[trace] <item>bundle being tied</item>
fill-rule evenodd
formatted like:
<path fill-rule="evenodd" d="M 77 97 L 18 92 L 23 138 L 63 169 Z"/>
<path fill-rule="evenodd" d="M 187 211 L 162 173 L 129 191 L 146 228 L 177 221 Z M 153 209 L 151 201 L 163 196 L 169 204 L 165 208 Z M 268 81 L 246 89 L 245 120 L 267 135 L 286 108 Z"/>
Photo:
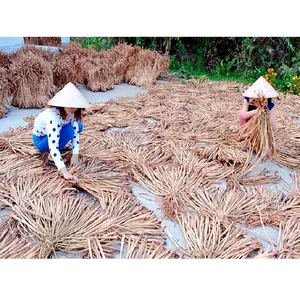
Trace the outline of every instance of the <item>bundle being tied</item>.
<path fill-rule="evenodd" d="M 239 129 L 237 136 L 238 141 L 243 142 L 249 147 L 253 149 L 258 157 L 265 157 L 268 155 L 270 158 L 275 156 L 276 154 L 274 134 L 274 130 L 273 125 L 271 119 L 271 114 L 270 101 L 271 98 L 278 97 L 278 93 L 274 89 L 262 76 L 242 95 L 254 100 L 255 105 L 259 112 L 255 115 Z"/>
<path fill-rule="evenodd" d="M 263 157 L 269 154 L 270 157 L 274 156 L 276 152 L 275 147 L 275 143 L 274 134 L 270 118 L 270 113 L 267 107 L 267 103 L 266 98 L 262 97 L 257 99 L 257 105 L 260 112 L 259 114 L 254 116 L 251 120 L 241 127 L 238 134 L 239 141 L 245 141 L 255 152 L 258 156 Z"/>

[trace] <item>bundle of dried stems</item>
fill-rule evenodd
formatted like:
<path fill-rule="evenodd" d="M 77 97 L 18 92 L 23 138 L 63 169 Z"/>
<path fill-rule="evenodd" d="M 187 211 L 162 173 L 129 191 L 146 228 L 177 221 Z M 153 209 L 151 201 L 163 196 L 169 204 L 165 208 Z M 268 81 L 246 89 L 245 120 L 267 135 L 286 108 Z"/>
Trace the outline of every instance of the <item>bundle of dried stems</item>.
<path fill-rule="evenodd" d="M 3 176 L 4 178 L 8 178 L 15 174 L 19 176 L 23 176 L 31 174 L 44 174 L 46 170 L 43 167 L 43 162 L 39 157 L 22 156 L 11 152 L 11 150 L 1 150 L 0 161 L 0 176 Z"/>
<path fill-rule="evenodd" d="M 22 108 L 43 108 L 56 90 L 55 86 L 53 84 L 53 72 L 50 63 L 45 60 L 41 57 L 32 53 L 28 53 L 21 55 L 17 55 L 10 67 L 12 82 L 14 89 L 12 95 L 12 105 Z"/>
<path fill-rule="evenodd" d="M 239 259 L 246 258 L 250 255 L 252 251 L 260 249 L 262 246 L 258 241 L 252 238 L 245 238 L 241 229 L 237 228 L 233 225 L 225 227 L 221 222 L 215 219 L 210 219 L 209 217 L 189 216 L 185 216 L 181 215 L 178 220 L 184 234 L 184 236 L 188 246 L 187 250 L 191 258 L 208 258 L 213 259 L 217 258 L 226 259 Z"/>
<path fill-rule="evenodd" d="M 129 237 L 129 238 L 124 235 L 122 238 L 120 253 L 120 258 L 131 259 L 169 259 L 177 257 L 176 252 L 165 248 L 162 243 L 158 244 L 153 242 L 148 242 L 147 238 L 142 236 L 137 239 L 133 239 Z"/>
<path fill-rule="evenodd" d="M 121 173 L 120 171 L 116 170 L 114 166 L 108 166 L 102 162 L 95 159 L 86 159 L 81 166 L 77 167 L 72 167 L 69 171 L 79 178 L 79 182 L 75 184 L 80 188 L 83 189 L 91 194 L 96 197 L 103 191 L 113 192 L 122 189 L 129 189 L 129 183 L 125 173 Z"/>
<path fill-rule="evenodd" d="M 0 118 L 1 118 L 10 111 L 10 100 L 9 96 L 10 84 L 8 78 L 8 70 L 0 66 Z"/>
<path fill-rule="evenodd" d="M 99 213 L 97 207 L 89 203 L 84 196 L 72 196 L 69 192 L 57 197 L 42 197 L 37 195 L 24 201 L 19 205 L 12 207 L 12 218 L 18 222 L 17 226 L 20 232 L 23 237 L 29 237 L 41 243 L 41 249 L 39 254 L 39 258 L 46 258 L 50 256 L 52 252 L 59 251 L 66 251 L 75 252 L 82 251 L 87 249 L 87 239 L 98 234 L 104 236 L 106 235 L 111 236 L 112 233 L 106 233 L 107 226 L 107 216 L 103 213 Z"/>
<path fill-rule="evenodd" d="M 188 169 L 182 166 L 168 165 L 166 166 L 161 166 L 154 168 L 145 166 L 141 166 L 138 171 L 132 169 L 133 174 L 135 179 L 149 189 L 156 195 L 160 197 L 162 202 L 162 207 L 166 216 L 170 218 L 174 218 L 176 213 L 181 211 L 184 207 L 182 204 L 184 195 L 195 190 L 200 186 L 207 185 L 208 181 L 204 179 L 200 172 L 193 169 Z"/>
<path fill-rule="evenodd" d="M 9 220 L 4 223 L 0 222 L 0 259 L 31 259 L 38 258 L 39 250 L 39 245 L 35 245 L 31 243 L 25 239 L 20 238 L 19 234 L 17 229 L 11 229 L 9 225 L 8 226 Z"/>
<path fill-rule="evenodd" d="M 65 190 L 71 189 L 72 184 L 62 178 L 58 177 L 56 172 L 57 171 L 53 170 L 48 173 L 49 174 L 43 175 L 32 174 L 24 176 L 20 176 L 15 174 L 5 180 L 3 183 L 0 180 L 0 188 L 1 192 L 0 199 L 0 206 L 2 203 L 2 207 L 11 207 L 15 205 L 20 205 L 26 203 L 26 201 L 31 199 L 37 196 L 41 199 L 45 197 L 58 196 Z"/>
<path fill-rule="evenodd" d="M 67 83 L 71 82 L 75 82 L 75 78 L 76 74 L 75 69 L 75 63 L 72 57 L 66 54 L 61 54 L 55 58 L 53 65 L 53 81 L 56 87 L 60 89 L 64 87 Z"/>
<path fill-rule="evenodd" d="M 300 258 L 300 244 L 299 240 L 300 228 L 299 217 L 294 217 L 281 222 L 279 228 L 279 232 L 277 246 L 277 250 L 283 258 L 292 258 L 296 259 Z"/>
<path fill-rule="evenodd" d="M 107 245 L 109 240 L 103 239 L 101 235 L 97 235 L 98 240 L 92 239 L 89 242 L 89 250 L 84 252 L 83 257 L 90 257 L 105 258 L 114 254 L 115 250 L 119 250 L 117 245 L 121 245 L 121 253 L 124 243 L 124 242 L 135 241 L 136 246 L 146 247 L 149 251 L 154 246 L 162 246 L 165 242 L 163 235 L 163 231 L 160 222 L 153 212 L 149 211 L 139 203 L 133 195 L 125 191 L 116 193 L 112 193 L 102 192 L 98 199 L 100 204 L 107 216 L 109 224 L 111 224 L 111 229 L 116 239 L 111 239 L 110 244 L 114 243 L 115 245 L 108 249 L 107 254 L 105 253 L 103 245 Z M 145 244 L 145 240 L 147 240 L 146 246 Z"/>
<path fill-rule="evenodd" d="M 20 127 L 14 129 L 10 129 L 10 130 L 0 134 L 0 151 L 5 149 L 9 149 L 10 151 L 14 153 L 19 154 L 25 157 L 29 156 L 33 156 L 39 154 L 38 150 L 34 147 L 32 140 L 32 134 L 31 125 L 28 126 L 24 128 Z"/>
<path fill-rule="evenodd" d="M 259 97 L 261 98 L 257 98 L 257 106 L 260 111 L 260 113 L 252 118 L 245 124 L 240 129 L 237 136 L 238 140 L 244 142 L 255 151 L 256 154 L 261 157 L 266 157 L 267 155 L 272 158 L 276 154 L 274 133 L 271 122 L 270 112 L 267 106 L 267 100 L 263 97 Z"/>

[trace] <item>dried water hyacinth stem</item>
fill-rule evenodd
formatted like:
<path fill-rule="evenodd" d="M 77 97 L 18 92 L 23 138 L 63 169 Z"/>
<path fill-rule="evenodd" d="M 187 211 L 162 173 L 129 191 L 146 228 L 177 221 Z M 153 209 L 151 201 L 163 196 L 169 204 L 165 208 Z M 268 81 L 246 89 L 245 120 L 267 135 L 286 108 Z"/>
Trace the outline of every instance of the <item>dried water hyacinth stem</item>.
<path fill-rule="evenodd" d="M 14 205 L 26 204 L 26 201 L 31 199 L 35 197 L 46 197 L 57 196 L 68 190 L 69 193 L 73 184 L 58 176 L 57 177 L 57 173 L 54 169 L 53 171 L 48 173 L 49 174 L 41 175 L 34 174 L 23 176 L 17 176 L 16 174 L 11 177 L 6 179 L 2 184 L 0 180 L 0 188 L 1 192 L 0 199 L 0 204 L 6 207 L 11 207 Z"/>
<path fill-rule="evenodd" d="M 285 258 L 294 258 L 296 259 L 300 258 L 300 244 L 299 239 L 300 229 L 299 216 L 297 217 L 291 218 L 286 220 L 280 224 L 279 229 L 277 248 L 277 251 Z"/>
<path fill-rule="evenodd" d="M 32 131 L 30 127 L 29 129 L 30 124 L 28 127 L 23 128 L 19 127 L 0 134 L 0 151 L 6 149 L 10 149 L 12 152 L 20 154 L 24 156 L 33 155 L 35 155 L 39 153 L 37 149 L 33 146 L 32 135 Z"/>
<path fill-rule="evenodd" d="M 142 235 L 147 237 L 148 241 L 160 242 L 164 241 L 163 232 L 161 227 L 161 223 L 153 212 L 148 210 L 138 202 L 136 198 L 131 194 L 126 191 L 120 191 L 117 193 L 106 193 L 102 192 L 98 197 L 101 207 L 106 210 L 110 217 L 115 219 L 115 225 L 114 232 L 118 234 L 120 238 L 125 234 L 129 237 L 135 237 Z"/>
<path fill-rule="evenodd" d="M 260 226 L 263 222 L 263 224 L 278 227 L 280 223 L 284 221 L 285 219 L 300 215 L 300 200 L 297 196 L 291 195 L 287 195 L 283 193 L 277 192 L 272 192 L 263 187 L 258 188 L 257 187 L 253 188 L 249 188 L 245 189 L 246 194 L 250 197 L 255 197 L 255 202 L 256 210 L 244 220 L 244 223 L 251 226 Z"/>
<path fill-rule="evenodd" d="M 238 190 L 224 190 L 216 188 L 204 189 L 200 188 L 187 195 L 183 196 L 182 206 L 186 206 L 186 211 L 195 213 L 199 216 L 206 216 L 221 222 L 226 226 L 229 226 L 234 223 L 244 223 L 249 218 L 254 216 L 257 211 L 256 206 L 262 204 L 253 194 L 249 194 L 244 191 Z"/>
<path fill-rule="evenodd" d="M 235 171 L 228 177 L 228 184 L 234 188 L 238 188 L 242 185 L 260 185 L 269 183 L 276 182 L 281 178 L 278 174 L 268 171 L 264 169 L 255 175 L 250 175 L 251 170 L 252 172 L 257 166 L 261 167 L 261 158 L 257 157 L 258 156 L 253 157 L 250 150 L 248 150 L 247 155 L 246 161 L 242 164 L 233 165 L 231 168 Z"/>
<path fill-rule="evenodd" d="M 231 175 L 235 171 L 225 167 L 218 162 L 212 161 L 210 162 L 206 159 L 201 159 L 195 154 L 191 151 L 189 151 L 176 145 L 171 142 L 170 147 L 171 145 L 171 150 L 173 154 L 173 162 L 176 166 L 178 164 L 188 169 L 194 169 L 207 179 L 220 179 L 218 180 L 224 179 Z M 181 141 L 184 142 L 186 141 Z"/>
<path fill-rule="evenodd" d="M 142 236 L 136 239 L 133 239 L 124 235 L 122 238 L 121 245 L 120 253 L 119 257 L 127 259 L 165 259 L 176 258 L 176 252 L 165 248 L 162 243 L 158 244 L 154 242 L 148 242 L 147 237 Z"/>
<path fill-rule="evenodd" d="M 120 157 L 120 153 L 119 149 L 112 148 L 108 149 L 102 148 L 96 144 L 98 143 L 96 142 L 94 143 L 88 147 L 83 147 L 80 154 L 83 159 L 85 160 L 89 159 L 94 160 L 96 159 L 101 162 L 107 163 L 111 165 L 115 165 L 118 161 Z M 83 141 L 82 144 L 87 145 L 89 145 L 88 143 L 86 144 Z"/>
<path fill-rule="evenodd" d="M 151 146 L 160 145 L 160 141 L 156 139 L 155 135 L 149 134 L 141 133 L 136 130 L 129 128 L 130 129 L 125 129 L 121 131 L 112 132 L 106 135 L 106 143 L 112 147 L 124 147 L 128 148 L 132 147 L 133 148 L 145 146 Z"/>
<path fill-rule="evenodd" d="M 191 192 L 199 187 L 207 184 L 208 183 L 199 172 L 193 169 L 189 169 L 179 166 L 168 165 L 164 167 L 160 166 L 153 169 L 145 166 L 140 167 L 139 171 L 132 170 L 135 179 L 149 189 L 156 195 L 162 198 L 162 207 L 166 216 L 172 218 L 175 216 L 175 212 L 181 209 L 182 196 L 186 193 Z"/>
<path fill-rule="evenodd" d="M 88 247 L 88 251 L 83 252 L 82 257 L 83 258 L 88 258 L 92 259 L 95 258 L 100 259 L 113 258 L 117 250 L 111 246 L 111 242 L 107 244 L 107 241 L 104 240 L 102 243 L 101 238 L 88 238 L 87 241 Z"/>
<path fill-rule="evenodd" d="M 29 156 L 25 157 L 12 153 L 8 150 L 2 151 L 0 150 L 1 155 L 0 156 L 0 176 L 3 176 L 4 178 L 8 178 L 16 174 L 20 176 L 24 176 L 29 174 L 37 174 L 35 175 L 42 174 L 40 175 L 45 174 L 45 170 L 42 165 L 43 161 L 42 160 L 35 157 L 31 157 Z M 30 168 L 25 168 L 25 166 L 30 166 Z"/>
<path fill-rule="evenodd" d="M 233 164 L 244 164 L 247 159 L 247 152 L 240 151 L 230 146 L 222 144 L 223 143 L 219 143 L 217 144 L 208 146 L 203 149 L 204 150 L 200 149 L 199 150 L 195 152 L 197 153 L 201 156 L 203 156 L 209 160 L 207 161 L 216 160 L 217 160 L 224 163 Z"/>
<path fill-rule="evenodd" d="M 35 197 L 18 206 L 12 207 L 12 218 L 18 222 L 18 228 L 23 237 L 31 237 L 41 243 L 41 247 L 40 258 L 48 258 L 53 251 L 66 251 L 75 252 L 87 250 L 87 239 L 94 236 L 99 235 L 104 239 L 113 240 L 117 237 L 113 232 L 108 230 L 114 225 L 114 220 L 109 220 L 107 214 L 103 213 L 99 213 L 98 209 L 94 205 L 87 202 L 85 197 L 81 196 L 76 197 L 66 194 L 60 197 L 45 197 L 41 199 L 40 197 Z"/>
<path fill-rule="evenodd" d="M 124 131 L 107 135 L 107 139 L 108 143 L 113 147 L 112 150 L 117 149 L 118 155 L 118 160 L 117 164 L 124 170 L 131 174 L 131 168 L 139 169 L 140 166 L 148 166 L 153 167 L 158 166 L 164 164 L 168 162 L 172 155 L 168 149 L 166 149 L 161 145 L 160 141 L 154 139 L 152 135 L 146 134 L 139 134 L 133 131 L 129 132 Z"/>
<path fill-rule="evenodd" d="M 262 250 L 259 254 L 254 257 L 254 259 L 277 259 L 279 256 L 278 252 L 272 251 L 262 252 Z"/>
<path fill-rule="evenodd" d="M 100 162 L 95 159 L 91 159 L 93 160 L 86 161 L 85 164 L 79 167 L 73 167 L 69 170 L 72 174 L 78 177 L 79 181 L 76 185 L 96 197 L 103 191 L 113 192 L 122 189 L 128 189 L 129 183 L 125 173 L 122 173 L 115 170 L 115 167 L 111 166 L 107 166 Z"/>
<path fill-rule="evenodd" d="M 98 197 L 100 204 L 107 217 L 107 223 L 109 222 L 111 232 L 115 237 L 105 238 L 100 234 L 88 240 L 88 249 L 84 252 L 83 257 L 95 258 L 104 258 L 111 257 L 117 248 L 111 244 L 117 245 L 121 244 L 121 252 L 125 240 L 126 241 L 134 241 L 136 246 L 140 247 L 146 240 L 147 242 L 144 248 L 150 251 L 154 246 L 156 247 L 160 246 L 160 250 L 162 250 L 162 246 L 165 242 L 161 225 L 161 223 L 153 212 L 149 211 L 140 204 L 132 195 L 127 192 L 110 193 L 104 192 Z M 162 256 L 168 253 L 160 252 Z"/>
<path fill-rule="evenodd" d="M 0 259 L 27 259 L 38 258 L 39 249 L 39 245 L 32 244 L 25 239 L 23 239 L 19 236 L 17 228 L 11 229 L 9 225 L 9 220 L 4 223 L 0 222 Z"/>
<path fill-rule="evenodd" d="M 298 171 L 299 172 L 294 172 L 291 176 L 294 182 L 295 188 L 290 188 L 290 190 L 294 196 L 295 195 L 296 197 L 300 197 L 300 172 Z"/>
<path fill-rule="evenodd" d="M 281 166 L 287 167 L 293 169 L 299 169 L 300 167 L 300 163 L 299 158 L 296 157 L 298 156 L 295 156 L 288 152 L 280 150 L 279 149 L 276 153 L 276 156 L 272 158 L 272 161 L 277 164 Z"/>
<path fill-rule="evenodd" d="M 258 241 L 252 238 L 245 238 L 241 229 L 235 228 L 233 225 L 224 227 L 222 223 L 213 218 L 194 216 L 182 216 L 177 217 L 188 246 L 188 251 L 191 258 L 206 258 L 237 259 L 247 258 L 252 251 L 260 249 L 262 246 Z"/>

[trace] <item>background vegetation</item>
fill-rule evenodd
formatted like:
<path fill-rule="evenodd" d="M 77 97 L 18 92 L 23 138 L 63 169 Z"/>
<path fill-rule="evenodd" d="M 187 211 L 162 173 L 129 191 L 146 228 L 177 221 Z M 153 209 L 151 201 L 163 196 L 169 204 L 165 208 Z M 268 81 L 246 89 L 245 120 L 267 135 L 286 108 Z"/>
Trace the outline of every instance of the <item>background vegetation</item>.
<path fill-rule="evenodd" d="M 84 48 L 92 47 L 98 50 L 103 50 L 111 48 L 120 42 L 125 42 L 132 45 L 136 45 L 158 51 L 163 54 L 170 55 L 170 63 L 169 72 L 180 78 L 188 78 L 205 76 L 213 80 L 233 80 L 242 82 L 251 83 L 256 80 L 259 76 L 263 76 L 277 89 L 283 92 L 288 92 L 300 95 L 300 37 L 75 37 L 70 39 L 81 43 Z"/>

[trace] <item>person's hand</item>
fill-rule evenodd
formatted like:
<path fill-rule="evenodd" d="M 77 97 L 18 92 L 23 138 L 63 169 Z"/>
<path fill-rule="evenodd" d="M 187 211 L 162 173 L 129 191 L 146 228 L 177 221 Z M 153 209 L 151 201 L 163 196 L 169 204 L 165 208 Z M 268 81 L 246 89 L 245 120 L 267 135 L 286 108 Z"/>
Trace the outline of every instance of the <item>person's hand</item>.
<path fill-rule="evenodd" d="M 256 109 L 256 115 L 259 116 L 261 115 L 262 111 L 261 109 Z"/>
<path fill-rule="evenodd" d="M 73 180 L 77 182 L 78 182 L 78 178 L 70 173 L 68 171 L 66 168 L 63 168 L 60 170 L 65 179 L 69 180 Z"/>
<path fill-rule="evenodd" d="M 71 166 L 78 165 L 78 154 L 73 154 L 71 158 L 70 163 Z"/>

